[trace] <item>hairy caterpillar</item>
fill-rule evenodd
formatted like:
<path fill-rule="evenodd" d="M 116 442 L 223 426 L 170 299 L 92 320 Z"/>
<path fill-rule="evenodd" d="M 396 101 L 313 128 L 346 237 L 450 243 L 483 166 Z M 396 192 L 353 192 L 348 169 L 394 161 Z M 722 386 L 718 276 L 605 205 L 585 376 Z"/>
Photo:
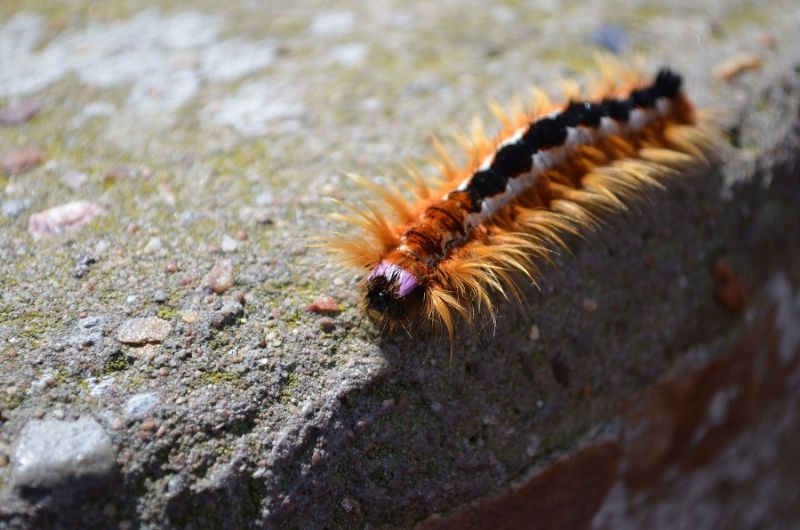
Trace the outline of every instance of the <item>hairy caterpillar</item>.
<path fill-rule="evenodd" d="M 343 254 L 346 260 L 368 272 L 364 281 L 364 301 L 367 313 L 385 329 L 426 321 L 443 327 L 452 339 L 458 316 L 470 322 L 483 312 L 495 317 L 491 290 L 520 297 L 515 277 L 523 276 L 535 282 L 542 264 L 557 247 L 565 247 L 564 234 L 584 234 L 598 227 L 602 215 L 626 210 L 625 204 L 692 166 L 704 163 L 713 141 L 706 125 L 682 91 L 682 77 L 664 68 L 651 81 L 609 59 L 600 59 L 601 77 L 595 80 L 586 100 L 569 93 L 566 104 L 553 104 L 542 92 L 534 91 L 530 112 L 515 109 L 508 114 L 494 104 L 491 109 L 503 126 L 496 139 L 490 140 L 477 125 L 470 138 L 461 138 L 471 162 L 460 169 L 435 141 L 443 182 L 433 190 L 413 171 L 408 172 L 416 199 L 409 202 L 395 186 L 384 187 L 353 176 L 374 191 L 386 208 L 369 203 L 337 218 L 361 229 L 364 237 L 340 234 L 329 245 Z"/>

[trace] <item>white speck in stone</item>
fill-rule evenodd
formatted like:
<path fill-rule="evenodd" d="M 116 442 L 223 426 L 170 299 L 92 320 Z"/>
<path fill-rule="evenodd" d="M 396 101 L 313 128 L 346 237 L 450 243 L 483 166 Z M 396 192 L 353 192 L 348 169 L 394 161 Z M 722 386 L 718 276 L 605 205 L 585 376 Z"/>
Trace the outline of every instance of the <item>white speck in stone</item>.
<path fill-rule="evenodd" d="M 99 256 L 105 253 L 105 252 L 109 247 L 109 243 L 105 240 L 99 240 L 95 245 L 94 250 L 94 254 L 98 256 Z"/>
<path fill-rule="evenodd" d="M 103 396 L 107 390 L 113 386 L 114 380 L 114 376 L 108 376 L 101 379 L 93 378 L 87 380 L 89 387 L 89 394 L 95 398 L 99 398 Z"/>
<path fill-rule="evenodd" d="M 103 117 L 112 115 L 116 109 L 114 105 L 108 102 L 102 101 L 96 101 L 86 105 L 82 110 L 82 114 L 87 117 Z"/>
<path fill-rule="evenodd" d="M 797 323 L 800 319 L 800 291 L 795 292 L 787 278 L 783 274 L 779 274 L 770 281 L 768 288 L 769 296 L 775 304 L 776 310 L 774 321 L 774 325 L 778 333 L 779 340 L 778 345 L 778 356 L 783 363 L 788 365 L 795 357 L 800 345 L 800 327 Z"/>
<path fill-rule="evenodd" d="M 535 456 L 538 452 L 541 446 L 541 439 L 538 435 L 534 435 L 531 440 L 531 441 L 526 448 L 526 454 L 530 457 Z"/>
<path fill-rule="evenodd" d="M 222 251 L 227 253 L 234 252 L 239 248 L 239 242 L 235 239 L 226 234 L 223 237 L 222 242 L 220 247 Z"/>
<path fill-rule="evenodd" d="M 712 426 L 718 426 L 723 424 L 727 417 L 729 403 L 738 395 L 738 387 L 731 387 L 718 390 L 712 397 L 708 405 L 707 415 Z"/>
<path fill-rule="evenodd" d="M 128 421 L 131 421 L 143 418 L 153 409 L 158 402 L 158 398 L 156 394 L 152 393 L 141 393 L 130 397 L 126 402 L 124 408 L 126 417 Z"/>
<path fill-rule="evenodd" d="M 167 31 L 158 34 L 158 41 L 167 47 L 176 50 L 183 50 L 210 45 L 215 39 L 221 27 L 222 18 L 189 11 L 168 16 L 158 15 L 163 18 L 162 24 Z"/>
<path fill-rule="evenodd" d="M 154 114 L 166 111 L 171 112 L 175 111 L 190 100 L 199 90 L 200 82 L 197 76 L 193 71 L 186 69 L 182 69 L 174 71 L 164 71 L 144 77 L 134 84 L 127 101 L 129 107 L 135 108 L 137 111 Z"/>
<path fill-rule="evenodd" d="M 145 253 L 156 253 L 162 249 L 162 243 L 159 237 L 152 237 L 147 243 L 144 248 Z"/>
<path fill-rule="evenodd" d="M 357 42 L 359 43 L 349 43 L 334 48 L 329 52 L 332 59 L 336 62 L 344 66 L 355 66 L 363 63 L 369 51 L 369 46 L 365 43 Z"/>
<path fill-rule="evenodd" d="M 350 11 L 323 11 L 316 15 L 310 26 L 310 31 L 314 36 L 319 37 L 337 36 L 346 34 L 354 27 L 356 19 L 354 13 Z"/>
<path fill-rule="evenodd" d="M 274 61 L 276 55 L 274 46 L 267 42 L 248 42 L 241 39 L 230 39 L 218 43 L 208 48 L 203 55 L 201 67 L 203 73 L 208 79 L 226 82 L 234 80 L 266 67 Z"/>
<path fill-rule="evenodd" d="M 265 206 L 273 204 L 274 200 L 273 193 L 266 191 L 260 193 L 255 196 L 254 202 L 256 206 Z"/>
<path fill-rule="evenodd" d="M 301 118 L 306 113 L 306 108 L 291 89 L 262 82 L 249 82 L 242 87 L 234 94 L 227 97 L 215 108 L 211 106 L 207 107 L 206 113 L 210 121 L 218 125 L 232 126 L 240 132 L 246 135 L 264 135 L 272 126 L 277 130 L 285 130 L 287 126 L 286 122 Z"/>
<path fill-rule="evenodd" d="M 362 109 L 369 112 L 373 112 L 378 111 L 382 109 L 384 105 L 381 99 L 372 97 L 373 98 L 368 98 L 363 101 L 361 105 Z"/>
<path fill-rule="evenodd" d="M 85 172 L 74 170 L 70 170 L 65 173 L 61 176 L 61 180 L 65 185 L 73 190 L 77 190 L 84 184 L 88 181 L 88 176 Z"/>

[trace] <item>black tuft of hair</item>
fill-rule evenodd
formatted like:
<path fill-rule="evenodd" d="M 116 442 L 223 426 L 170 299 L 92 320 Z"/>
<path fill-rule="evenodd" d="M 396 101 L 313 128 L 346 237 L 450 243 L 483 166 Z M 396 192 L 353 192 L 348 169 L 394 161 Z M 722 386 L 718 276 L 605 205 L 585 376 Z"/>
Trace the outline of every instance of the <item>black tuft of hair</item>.
<path fill-rule="evenodd" d="M 652 89 L 657 98 L 662 97 L 672 99 L 676 98 L 680 91 L 682 84 L 682 77 L 667 68 L 662 68 L 658 73 L 653 84 Z"/>

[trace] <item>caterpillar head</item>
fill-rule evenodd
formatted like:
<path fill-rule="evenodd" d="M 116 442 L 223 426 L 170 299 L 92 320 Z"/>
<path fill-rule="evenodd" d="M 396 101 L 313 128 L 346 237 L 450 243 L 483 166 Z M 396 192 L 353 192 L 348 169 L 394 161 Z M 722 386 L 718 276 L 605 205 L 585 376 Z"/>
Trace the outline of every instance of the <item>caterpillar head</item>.
<path fill-rule="evenodd" d="M 368 315 L 385 326 L 400 322 L 409 322 L 417 318 L 424 290 L 412 273 L 397 265 L 383 261 L 373 268 L 367 279 L 365 300 Z"/>

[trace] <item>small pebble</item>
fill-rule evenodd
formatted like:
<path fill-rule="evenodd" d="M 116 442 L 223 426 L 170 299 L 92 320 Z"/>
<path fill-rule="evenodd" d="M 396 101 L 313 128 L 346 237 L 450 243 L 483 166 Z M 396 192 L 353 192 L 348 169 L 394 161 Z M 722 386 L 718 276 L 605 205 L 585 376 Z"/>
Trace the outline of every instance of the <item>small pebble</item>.
<path fill-rule="evenodd" d="M 305 311 L 311 313 L 325 313 L 338 312 L 339 308 L 335 300 L 329 296 L 322 296 L 315 299 L 310 305 L 305 308 Z"/>
<path fill-rule="evenodd" d="M 82 316 L 77 324 L 77 328 L 73 334 L 69 337 L 69 343 L 78 348 L 85 348 L 99 343 L 102 341 L 104 330 L 106 323 L 106 318 L 101 316 Z"/>
<path fill-rule="evenodd" d="M 82 186 L 88 181 L 88 176 L 86 173 L 79 171 L 68 171 L 61 176 L 61 180 L 65 185 L 73 190 L 78 190 Z"/>
<path fill-rule="evenodd" d="M 269 213 L 264 212 L 260 213 L 256 216 L 256 222 L 260 225 L 272 225 L 274 221 L 273 220 Z"/>
<path fill-rule="evenodd" d="M 44 160 L 44 153 L 36 149 L 30 148 L 23 148 L 19 149 L 14 149 L 0 153 L 0 171 L 12 176 L 19 175 L 29 171 L 39 165 Z"/>
<path fill-rule="evenodd" d="M 81 256 L 76 260 L 76 264 L 75 268 L 73 272 L 74 277 L 81 278 L 88 274 L 89 270 L 89 266 L 96 263 L 96 259 L 92 257 L 88 256 Z"/>
<path fill-rule="evenodd" d="M 148 415 L 158 403 L 158 396 L 153 393 L 142 393 L 131 396 L 125 403 L 124 408 L 126 420 L 131 421 L 141 419 Z"/>
<path fill-rule="evenodd" d="M 19 199 L 11 199 L 4 201 L 0 207 L 3 216 L 13 219 L 18 217 L 30 207 L 30 200 L 25 198 Z"/>
<path fill-rule="evenodd" d="M 45 238 L 76 230 L 104 212 L 103 208 L 97 204 L 85 201 L 73 201 L 32 215 L 29 219 L 28 226 L 29 233 L 35 238 Z"/>
<path fill-rule="evenodd" d="M 243 306 L 239 303 L 232 301 L 225 301 L 222 305 L 219 310 L 215 311 L 210 320 L 210 324 L 211 326 L 219 329 L 232 324 L 243 314 Z"/>
<path fill-rule="evenodd" d="M 159 343 L 166 339 L 171 330 L 171 324 L 167 321 L 157 317 L 147 317 L 143 318 L 136 318 L 127 320 L 118 328 L 117 339 L 120 343 L 135 345 L 141 345 L 149 343 Z"/>
<path fill-rule="evenodd" d="M 735 315 L 741 314 L 746 308 L 749 302 L 749 292 L 745 283 L 735 271 L 728 260 L 721 258 L 716 261 L 711 272 L 712 279 L 715 283 L 714 294 L 714 298 L 718 305 Z"/>
<path fill-rule="evenodd" d="M 164 273 L 173 273 L 177 272 L 178 268 L 176 262 L 172 261 L 165 263 L 164 269 Z"/>
<path fill-rule="evenodd" d="M 224 235 L 220 247 L 223 252 L 228 253 L 235 252 L 239 246 L 239 242 L 235 239 L 227 235 Z"/>
<path fill-rule="evenodd" d="M 193 311 L 186 311 L 181 314 L 181 319 L 184 323 L 191 324 L 197 322 L 199 316 L 197 312 Z"/>
<path fill-rule="evenodd" d="M 155 430 L 157 426 L 155 422 L 156 421 L 150 420 L 143 422 L 140 427 L 141 432 L 142 431 L 150 431 Z"/>
<path fill-rule="evenodd" d="M 235 234 L 235 238 L 240 241 L 244 241 L 248 239 L 248 235 L 246 231 L 244 230 L 240 230 Z"/>
<path fill-rule="evenodd" d="M 222 294 L 234 285 L 233 265 L 230 260 L 224 260 L 215 264 L 211 270 L 205 275 L 201 281 L 201 288 L 206 289 L 217 294 Z"/>
<path fill-rule="evenodd" d="M 324 317 L 320 319 L 319 324 L 320 328 L 325 332 L 331 332 L 335 329 L 336 325 L 335 320 L 329 317 Z"/>
<path fill-rule="evenodd" d="M 41 104 L 34 101 L 30 101 L 4 107 L 0 112 L 0 124 L 5 125 L 15 125 L 25 123 L 35 116 L 41 109 Z"/>
<path fill-rule="evenodd" d="M 136 176 L 137 172 L 134 168 L 129 167 L 125 166 L 114 166 L 107 169 L 104 174 L 104 178 L 107 182 L 111 182 L 124 179 L 129 178 Z"/>
<path fill-rule="evenodd" d="M 63 420 L 65 416 L 65 412 L 61 409 L 54 409 L 51 414 L 55 418 L 59 420 Z"/>
<path fill-rule="evenodd" d="M 537 325 L 536 326 L 535 324 L 531 326 L 529 333 L 529 339 L 534 342 L 539 340 L 540 338 L 540 331 Z"/>
<path fill-rule="evenodd" d="M 598 303 L 595 299 L 591 298 L 587 298 L 582 301 L 582 307 L 585 311 L 590 313 L 596 311 L 598 307 Z"/>
<path fill-rule="evenodd" d="M 159 289 L 154 292 L 153 296 L 153 300 L 157 303 L 162 304 L 166 302 L 167 300 L 167 296 L 166 294 L 163 290 Z"/>
<path fill-rule="evenodd" d="M 159 237 L 152 237 L 146 244 L 144 248 L 144 252 L 152 254 L 158 252 L 162 249 L 162 243 Z"/>
<path fill-rule="evenodd" d="M 84 416 L 75 421 L 49 420 L 32 420 L 26 424 L 18 436 L 12 460 L 13 466 L 11 477 L 14 485 L 19 488 L 31 488 L 42 489 L 71 488 L 82 481 L 90 480 L 101 482 L 110 477 L 115 468 L 116 456 L 113 444 L 101 425 L 89 416 Z"/>

